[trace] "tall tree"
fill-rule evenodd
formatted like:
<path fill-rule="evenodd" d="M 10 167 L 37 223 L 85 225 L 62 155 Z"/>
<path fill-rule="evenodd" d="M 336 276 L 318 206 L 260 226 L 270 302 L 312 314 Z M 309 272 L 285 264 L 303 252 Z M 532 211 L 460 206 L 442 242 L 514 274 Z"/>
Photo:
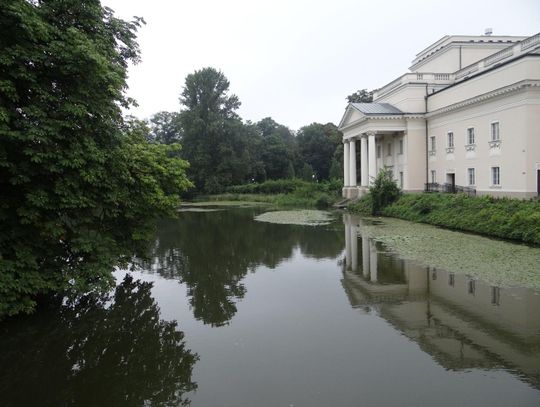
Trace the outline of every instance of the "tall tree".
<path fill-rule="evenodd" d="M 293 178 L 295 174 L 294 172 L 293 159 L 295 153 L 296 141 L 292 132 L 287 127 L 275 122 L 272 118 L 268 117 L 263 119 L 256 124 L 261 133 L 262 139 L 260 150 L 260 158 L 264 166 L 266 178 L 271 179 Z"/>
<path fill-rule="evenodd" d="M 148 142 L 152 142 L 166 144 L 180 143 L 182 140 L 182 132 L 177 112 L 172 112 L 162 111 L 155 114 L 150 118 L 149 123 L 150 129 Z"/>
<path fill-rule="evenodd" d="M 184 107 L 179 116 L 183 132 L 184 158 L 190 162 L 191 166 L 189 173 L 196 185 L 198 190 L 213 193 L 222 191 L 225 186 L 243 183 L 252 178 L 254 173 L 255 161 L 250 147 L 253 135 L 252 128 L 243 124 L 236 112 L 240 105 L 237 95 L 229 94 L 229 82 L 223 73 L 213 68 L 209 67 L 194 72 L 186 77 L 184 88 L 179 99 Z"/>
<path fill-rule="evenodd" d="M 0 8 L 0 187 L 3 196 L 0 205 L 0 316 L 33 309 L 38 297 L 67 289 L 82 291 L 112 282 L 112 270 L 121 259 L 127 259 L 132 249 L 139 247 L 148 231 L 153 217 L 172 212 L 178 201 L 178 195 L 190 184 L 184 176 L 186 163 L 169 155 L 177 147 L 149 146 L 143 138 L 144 128 L 133 123 L 124 124 L 120 109 L 132 103 L 125 95 L 128 62 L 136 63 L 139 59 L 136 31 L 144 21 L 138 18 L 128 22 L 115 18 L 111 10 L 101 7 L 99 0 L 49 0 L 45 1 L 5 0 Z"/>
<path fill-rule="evenodd" d="M 373 92 L 364 89 L 356 91 L 352 94 L 347 96 L 347 101 L 350 103 L 371 103 L 373 100 Z"/>
<path fill-rule="evenodd" d="M 301 162 L 310 165 L 317 180 L 325 180 L 329 178 L 332 159 L 335 150 L 341 139 L 336 126 L 331 123 L 325 125 L 318 123 L 314 123 L 303 127 L 298 132 L 297 137 L 298 149 Z M 303 167 L 302 172 L 305 172 L 305 165 L 301 164 Z"/>

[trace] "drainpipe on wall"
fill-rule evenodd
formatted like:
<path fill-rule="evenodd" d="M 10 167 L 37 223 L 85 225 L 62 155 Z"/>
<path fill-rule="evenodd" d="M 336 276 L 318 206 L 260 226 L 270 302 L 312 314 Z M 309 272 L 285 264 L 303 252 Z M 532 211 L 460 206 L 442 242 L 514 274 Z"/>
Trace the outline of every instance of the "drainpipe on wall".
<path fill-rule="evenodd" d="M 425 168 L 426 184 L 430 183 L 429 182 L 429 178 L 428 163 L 429 162 L 428 157 L 428 120 L 426 116 L 425 119 Z M 427 114 L 428 106 L 428 85 L 426 82 L 425 89 L 425 114 Z"/>

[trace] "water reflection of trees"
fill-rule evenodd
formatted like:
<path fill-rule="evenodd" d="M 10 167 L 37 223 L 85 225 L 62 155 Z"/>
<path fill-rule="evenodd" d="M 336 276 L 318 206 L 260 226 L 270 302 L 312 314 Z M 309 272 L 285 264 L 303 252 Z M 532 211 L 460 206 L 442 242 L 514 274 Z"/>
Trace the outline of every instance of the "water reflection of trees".
<path fill-rule="evenodd" d="M 116 289 L 114 295 L 90 296 L 67 302 L 58 309 L 42 312 L 38 315 L 10 322 L 3 327 L 0 337 L 0 405 L 5 406 L 96 406 L 100 405 L 121 406 L 151 406 L 188 405 L 190 401 L 184 397 L 186 393 L 195 389 L 197 385 L 191 381 L 192 369 L 199 357 L 186 348 L 183 333 L 177 330 L 177 323 L 160 320 L 160 309 L 150 294 L 151 283 L 135 281 L 127 275 L 125 279 Z"/>
<path fill-rule="evenodd" d="M 342 252 L 344 244 L 342 231 L 329 228 L 280 225 L 253 221 L 256 210 L 243 209 L 212 212 L 194 212 L 181 214 L 180 219 L 164 221 L 159 227 L 159 232 L 150 256 L 150 262 L 140 262 L 144 269 L 155 271 L 165 278 L 175 278 L 187 285 L 189 300 L 196 318 L 214 326 L 218 326 L 228 323 L 236 312 L 236 301 L 244 296 L 245 290 L 242 280 L 249 271 L 261 264 L 273 269 L 282 261 L 291 258 L 296 247 L 300 249 L 304 255 L 316 258 L 335 258 Z"/>

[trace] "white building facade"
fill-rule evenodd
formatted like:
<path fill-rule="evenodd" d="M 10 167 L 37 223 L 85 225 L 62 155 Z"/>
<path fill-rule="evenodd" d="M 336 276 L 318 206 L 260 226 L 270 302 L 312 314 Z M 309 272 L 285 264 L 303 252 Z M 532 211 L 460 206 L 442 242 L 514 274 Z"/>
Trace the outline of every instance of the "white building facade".
<path fill-rule="evenodd" d="M 344 198 L 354 198 L 363 195 L 380 169 L 385 168 L 391 170 L 399 186 L 406 192 L 419 192 L 424 190 L 427 184 L 443 184 L 473 188 L 477 194 L 528 198 L 540 196 L 540 33 L 529 37 L 503 36 L 446 36 L 419 53 L 413 61 L 410 71 L 374 92 L 374 103 L 350 103 L 338 127 L 343 134 L 344 152 Z"/>

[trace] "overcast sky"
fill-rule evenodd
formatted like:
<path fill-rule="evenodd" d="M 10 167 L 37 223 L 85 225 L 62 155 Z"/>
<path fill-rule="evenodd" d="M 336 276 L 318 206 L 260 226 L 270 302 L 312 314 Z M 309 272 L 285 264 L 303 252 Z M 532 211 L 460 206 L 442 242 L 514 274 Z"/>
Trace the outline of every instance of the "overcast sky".
<path fill-rule="evenodd" d="M 267 116 L 295 130 L 313 122 L 339 122 L 346 105 L 345 97 L 358 89 L 380 87 L 406 72 L 416 53 L 447 34 L 481 35 L 486 27 L 492 27 L 494 35 L 530 35 L 540 32 L 540 0 L 447 0 L 441 1 L 371 0 L 309 0 L 102 0 L 103 5 L 110 7 L 123 19 L 141 15 L 146 21 L 138 36 L 142 52 L 142 62 L 130 68 L 129 95 L 138 101 L 139 107 L 129 112 L 144 119 L 161 110 L 180 111 L 178 100 L 186 75 L 207 66 L 221 70 L 229 80 L 231 92 L 238 95 L 242 104 L 239 113 L 244 120 L 257 121 Z"/>

